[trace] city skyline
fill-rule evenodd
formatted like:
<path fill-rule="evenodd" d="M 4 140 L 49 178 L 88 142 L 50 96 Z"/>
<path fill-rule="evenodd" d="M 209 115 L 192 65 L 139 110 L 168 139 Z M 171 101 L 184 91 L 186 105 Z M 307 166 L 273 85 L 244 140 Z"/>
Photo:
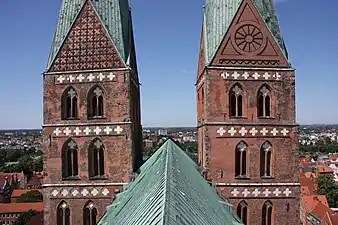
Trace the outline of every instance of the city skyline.
<path fill-rule="evenodd" d="M 196 126 L 196 99 L 194 86 L 196 75 L 201 24 L 203 0 L 175 1 L 160 3 L 154 0 L 143 2 L 132 0 L 131 4 L 133 12 L 133 18 L 137 57 L 141 82 L 142 123 L 144 127 Z M 8 2 L 1 3 L 0 12 L 0 23 L 7 34 L 0 37 L 0 67 L 2 71 L 2 83 L 3 87 L 0 92 L 3 97 L 0 124 L 0 129 L 39 128 L 42 124 L 42 73 L 45 68 L 58 16 L 59 1 L 54 2 L 39 0 L 29 3 L 16 0 Z M 297 122 L 301 124 L 338 123 L 335 115 L 338 110 L 335 99 L 338 94 L 334 84 L 338 83 L 338 78 L 334 76 L 334 62 L 338 55 L 338 51 L 334 51 L 335 46 L 331 45 L 338 37 L 338 32 L 328 27 L 334 27 L 334 22 L 338 17 L 333 11 L 338 7 L 338 2 L 328 2 L 322 6 L 319 1 L 309 3 L 304 0 L 287 1 L 277 1 L 277 10 L 283 36 L 287 45 L 292 64 L 296 69 L 296 86 Z M 320 17 L 314 15 L 320 8 L 322 12 Z M 321 83 L 318 87 L 318 76 Z M 147 14 L 143 12 L 152 12 Z"/>

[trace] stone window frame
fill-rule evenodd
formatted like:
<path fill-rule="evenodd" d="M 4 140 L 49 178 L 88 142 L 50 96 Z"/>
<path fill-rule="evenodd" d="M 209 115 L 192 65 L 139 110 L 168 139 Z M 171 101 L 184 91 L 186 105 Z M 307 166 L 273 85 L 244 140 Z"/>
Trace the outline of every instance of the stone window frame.
<path fill-rule="evenodd" d="M 248 221 L 248 205 L 246 201 L 243 200 L 239 202 L 237 206 L 237 214 L 239 218 L 240 218 L 244 225 L 247 225 Z"/>
<path fill-rule="evenodd" d="M 79 151 L 77 143 L 71 138 L 70 138 L 65 141 L 65 142 L 62 147 L 61 152 L 61 158 L 62 178 L 64 180 L 78 180 L 80 179 L 79 174 L 79 170 L 78 157 Z"/>
<path fill-rule="evenodd" d="M 98 213 L 97 209 L 94 204 L 93 201 L 88 201 L 85 205 L 83 209 L 83 225 L 96 225 L 97 223 L 97 217 Z"/>
<path fill-rule="evenodd" d="M 232 118 L 245 118 L 245 109 L 246 103 L 245 105 L 246 96 L 245 89 L 243 85 L 238 82 L 234 83 L 229 90 L 228 96 L 229 108 L 229 117 Z M 236 88 L 237 90 L 237 91 L 235 90 Z"/>
<path fill-rule="evenodd" d="M 267 200 L 266 203 L 265 201 L 262 207 L 262 225 L 273 225 L 273 205 L 271 201 Z"/>
<path fill-rule="evenodd" d="M 247 179 L 249 178 L 248 173 L 248 145 L 245 141 L 241 140 L 236 146 L 235 151 L 235 178 L 238 179 Z"/>
<path fill-rule="evenodd" d="M 102 86 L 101 86 L 97 84 L 92 87 L 89 90 L 87 94 L 87 118 L 90 119 L 105 119 L 105 91 Z M 102 92 L 100 93 L 96 93 L 96 90 L 100 90 Z"/>
<path fill-rule="evenodd" d="M 79 117 L 79 107 L 78 91 L 72 86 L 68 86 L 63 92 L 62 96 L 61 97 L 61 119 L 64 120 L 77 120 Z M 69 113 L 70 115 L 67 114 Z"/>
<path fill-rule="evenodd" d="M 58 204 L 56 214 L 57 219 L 56 224 L 59 225 L 70 225 L 71 223 L 71 216 L 69 204 L 65 201 L 63 200 Z"/>
<path fill-rule="evenodd" d="M 273 152 L 273 148 L 272 144 L 268 141 L 266 141 L 261 145 L 260 150 L 260 174 L 261 178 L 268 179 L 269 179 L 273 178 L 272 173 L 273 172 L 272 170 L 273 158 L 272 156 Z"/>
<path fill-rule="evenodd" d="M 94 180 L 99 180 L 106 179 L 105 174 L 105 165 L 104 161 L 105 157 L 105 147 L 103 142 L 100 138 L 96 138 L 89 143 L 88 154 L 88 175 L 89 179 Z M 96 146 L 96 143 L 100 143 L 98 142 L 102 143 L 100 147 Z"/>
<path fill-rule="evenodd" d="M 274 96 L 272 89 L 268 84 L 264 83 L 259 88 L 257 94 L 257 117 L 261 119 L 272 119 L 274 118 L 273 114 L 273 110 Z"/>

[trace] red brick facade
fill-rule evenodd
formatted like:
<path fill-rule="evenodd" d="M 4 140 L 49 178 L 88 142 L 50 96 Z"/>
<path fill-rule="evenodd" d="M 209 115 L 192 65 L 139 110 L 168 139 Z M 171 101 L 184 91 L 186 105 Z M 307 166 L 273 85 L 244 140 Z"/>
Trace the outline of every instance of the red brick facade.
<path fill-rule="evenodd" d="M 140 94 L 133 37 L 130 37 L 130 66 L 126 66 L 124 62 L 119 56 L 112 40 L 107 33 L 94 9 L 90 0 L 86 3 L 63 44 L 53 63 L 44 75 L 44 115 L 43 138 L 44 162 L 44 218 L 45 224 L 68 224 L 64 221 L 68 219 L 72 225 L 84 224 L 84 213 L 88 211 L 98 221 L 105 212 L 106 208 L 112 201 L 116 192 L 122 191 L 122 185 L 131 181 L 134 172 L 142 163 L 141 143 L 140 104 Z M 63 218 L 61 223 L 59 217 Z"/>
<path fill-rule="evenodd" d="M 197 85 L 198 110 L 199 162 L 207 174 L 208 178 L 217 184 L 219 193 L 229 198 L 234 205 L 235 210 L 243 219 L 243 211 L 246 218 L 246 224 L 259 225 L 257 224 L 270 225 L 300 224 L 299 211 L 299 187 L 297 163 L 298 157 L 298 126 L 295 122 L 295 76 L 294 69 L 290 67 L 285 57 L 251 1 L 243 0 L 239 10 L 228 30 L 226 35 L 209 66 L 199 70 Z M 238 211 L 243 205 L 247 210 Z M 202 39 L 201 53 L 204 47 Z M 203 60 L 199 59 L 200 67 Z"/>

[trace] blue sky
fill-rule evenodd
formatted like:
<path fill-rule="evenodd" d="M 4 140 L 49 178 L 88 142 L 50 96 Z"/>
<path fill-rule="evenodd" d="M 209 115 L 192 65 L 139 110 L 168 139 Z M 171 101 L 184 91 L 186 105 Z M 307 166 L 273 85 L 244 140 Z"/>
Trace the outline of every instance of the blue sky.
<path fill-rule="evenodd" d="M 130 0 L 133 10 L 134 29 L 140 78 L 142 85 L 142 120 L 144 126 L 194 126 L 196 121 L 195 82 L 201 25 L 203 0 L 172 0 L 168 1 L 150 0 Z M 31 1 L 12 0 L 0 2 L 0 67 L 1 83 L 0 129 L 31 128 L 40 128 L 42 124 L 42 76 L 48 56 L 50 46 L 56 25 L 61 0 L 37 0 Z M 302 124 L 317 123 L 338 123 L 338 75 L 337 71 L 338 57 L 338 31 L 336 23 L 338 19 L 338 1 L 302 0 L 278 0 L 277 8 L 283 36 L 286 42 L 293 65 L 297 70 L 296 75 L 297 120 Z"/>

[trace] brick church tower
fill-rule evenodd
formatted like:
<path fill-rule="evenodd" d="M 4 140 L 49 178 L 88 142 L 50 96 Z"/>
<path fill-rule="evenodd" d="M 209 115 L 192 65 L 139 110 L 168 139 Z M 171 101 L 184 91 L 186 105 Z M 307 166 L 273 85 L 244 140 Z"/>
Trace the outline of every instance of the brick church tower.
<path fill-rule="evenodd" d="M 273 0 L 208 0 L 204 9 L 204 14 L 197 81 L 196 86 L 198 102 L 198 146 L 199 162 L 208 178 L 217 184 L 217 188 L 220 194 L 229 198 L 234 205 L 235 210 L 245 224 L 258 225 L 271 225 L 300 224 L 299 211 L 299 197 L 300 189 L 298 181 L 298 142 L 299 128 L 295 121 L 295 71 L 291 66 L 288 60 L 288 54 L 280 30 Z"/>
<path fill-rule="evenodd" d="M 117 191 L 126 183 L 132 181 L 134 171 L 138 169 L 142 162 L 141 138 L 142 132 L 140 121 L 140 89 L 136 60 L 131 13 L 128 1 L 112 0 L 62 0 L 59 19 L 50 54 L 46 71 L 43 76 L 44 84 L 44 114 L 43 137 L 44 165 L 44 214 L 45 224 L 55 225 L 94 225 L 101 217 Z"/>

